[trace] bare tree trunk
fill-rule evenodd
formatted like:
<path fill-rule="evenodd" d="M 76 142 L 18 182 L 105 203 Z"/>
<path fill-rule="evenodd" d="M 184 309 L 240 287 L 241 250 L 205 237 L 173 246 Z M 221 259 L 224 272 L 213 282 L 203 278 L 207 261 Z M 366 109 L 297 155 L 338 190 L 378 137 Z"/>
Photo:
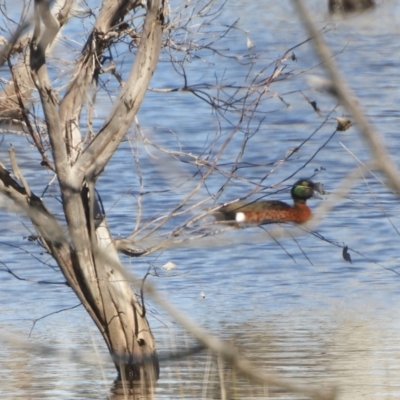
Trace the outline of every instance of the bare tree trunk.
<path fill-rule="evenodd" d="M 0 191 L 14 201 L 31 219 L 42 242 L 58 263 L 67 281 L 82 303 L 103 335 L 121 377 L 132 379 L 146 378 L 151 381 L 158 378 L 158 364 L 154 339 L 147 321 L 144 305 L 138 302 L 120 267 L 119 259 L 104 216 L 99 212 L 94 189 L 96 180 L 127 132 L 141 104 L 158 61 L 161 45 L 163 18 L 162 11 L 164 6 L 162 0 L 149 0 L 138 51 L 128 79 L 103 126 L 85 149 L 79 125 L 79 118 L 87 92 L 95 77 L 96 64 L 102 51 L 108 46 L 116 33 L 115 24 L 123 19 L 127 12 L 142 3 L 135 0 L 105 0 L 96 23 L 76 67 L 79 72 L 71 83 L 60 105 L 51 85 L 46 63 L 46 50 L 53 41 L 66 17 L 66 13 L 72 2 L 67 0 L 57 19 L 53 15 L 47 1 L 35 0 L 35 26 L 30 46 L 30 72 L 40 96 L 50 141 L 52 156 L 61 191 L 64 213 L 68 229 L 66 234 L 55 218 L 46 208 L 41 199 L 33 194 L 19 171 L 13 152 L 11 158 L 15 179 L 0 163 Z"/>

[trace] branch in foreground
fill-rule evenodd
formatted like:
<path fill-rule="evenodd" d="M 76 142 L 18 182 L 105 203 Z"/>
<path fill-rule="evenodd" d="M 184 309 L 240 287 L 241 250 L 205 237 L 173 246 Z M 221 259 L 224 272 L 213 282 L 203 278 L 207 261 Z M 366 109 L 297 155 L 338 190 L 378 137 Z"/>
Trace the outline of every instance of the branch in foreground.
<path fill-rule="evenodd" d="M 323 65 L 331 81 L 332 87 L 331 93 L 335 95 L 343 106 L 349 111 L 358 127 L 365 140 L 368 144 L 376 161 L 376 165 L 387 178 L 389 182 L 400 195 L 400 173 L 385 146 L 382 137 L 367 119 L 359 106 L 357 101 L 339 71 L 338 67 L 335 62 L 332 53 L 319 32 L 312 20 L 310 14 L 307 10 L 302 0 L 293 0 L 296 8 L 307 30 L 309 35 L 313 37 L 313 43 L 315 50 Z"/>
<path fill-rule="evenodd" d="M 316 400 L 334 400 L 336 397 L 336 389 L 324 390 L 308 385 L 300 385 L 289 379 L 283 379 L 274 374 L 261 372 L 250 363 L 244 359 L 230 343 L 221 340 L 205 331 L 201 328 L 189 317 L 173 306 L 167 299 L 162 296 L 152 284 L 145 282 L 144 287 L 147 294 L 171 316 L 196 339 L 206 348 L 210 349 L 214 353 L 222 357 L 235 368 L 244 376 L 253 382 L 264 385 L 278 386 L 289 392 L 302 394 Z M 131 274 L 124 270 L 122 266 L 113 259 L 109 258 L 108 254 L 103 253 L 102 255 L 108 262 L 113 264 L 114 268 L 124 275 L 126 280 L 137 285 L 141 283 Z"/>

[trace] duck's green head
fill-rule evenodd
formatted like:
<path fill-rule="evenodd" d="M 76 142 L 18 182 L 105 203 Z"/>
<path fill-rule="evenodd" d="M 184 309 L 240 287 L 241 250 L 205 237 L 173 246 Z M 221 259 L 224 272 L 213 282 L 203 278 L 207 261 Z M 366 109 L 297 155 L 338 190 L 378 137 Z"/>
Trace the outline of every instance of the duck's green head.
<path fill-rule="evenodd" d="M 324 194 L 325 193 L 323 189 L 323 184 L 319 183 L 315 183 L 310 180 L 305 179 L 301 179 L 294 184 L 291 191 L 291 195 L 294 201 L 300 203 L 305 203 L 307 199 L 311 198 L 316 193 Z"/>

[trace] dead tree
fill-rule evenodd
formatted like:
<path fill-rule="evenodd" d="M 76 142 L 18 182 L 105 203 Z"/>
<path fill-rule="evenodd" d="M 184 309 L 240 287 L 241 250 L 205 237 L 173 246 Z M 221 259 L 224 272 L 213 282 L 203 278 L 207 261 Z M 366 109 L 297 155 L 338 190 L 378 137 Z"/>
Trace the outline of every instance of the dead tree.
<path fill-rule="evenodd" d="M 84 306 L 103 336 L 120 375 L 134 379 L 143 378 L 156 379 L 158 372 L 158 363 L 154 340 L 146 318 L 145 308 L 136 298 L 119 265 L 118 254 L 108 229 L 106 219 L 99 209 L 95 192 L 95 182 L 127 132 L 140 106 L 159 58 L 164 20 L 163 11 L 165 6 L 163 0 L 147 0 L 142 30 L 135 33 L 135 40 L 138 45 L 135 59 L 129 75 L 104 124 L 88 141 L 80 131 L 80 116 L 89 92 L 102 68 L 100 61 L 103 53 L 122 33 L 126 27 L 124 19 L 129 12 L 145 5 L 139 0 L 104 0 L 95 24 L 90 33 L 72 74 L 73 78 L 61 100 L 57 97 L 48 72 L 47 53 L 57 34 L 68 18 L 73 1 L 66 0 L 58 13 L 50 9 L 49 2 L 44 0 L 35 0 L 32 32 L 28 35 L 27 46 L 23 49 L 25 65 L 39 95 L 45 121 L 45 133 L 39 131 L 31 123 L 26 106 L 26 92 L 21 87 L 26 81 L 21 80 L 10 60 L 12 55 L 21 46 L 23 26 L 0 50 L 1 65 L 8 61 L 13 77 L 13 101 L 6 106 L 16 112 L 12 115 L 21 119 L 42 157 L 42 165 L 54 171 L 58 179 L 66 228 L 54 217 L 40 198 L 31 191 L 28 184 L 19 170 L 15 152 L 11 148 L 10 157 L 14 176 L 0 163 L 0 192 L 10 198 L 31 220 L 43 245 L 56 261 L 70 286 Z"/>

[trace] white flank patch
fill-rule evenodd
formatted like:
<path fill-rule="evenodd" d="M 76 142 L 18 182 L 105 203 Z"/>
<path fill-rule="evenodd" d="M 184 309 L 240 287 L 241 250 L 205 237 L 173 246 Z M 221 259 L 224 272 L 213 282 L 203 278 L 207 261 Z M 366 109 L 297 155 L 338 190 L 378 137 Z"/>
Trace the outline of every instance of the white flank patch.
<path fill-rule="evenodd" d="M 170 262 L 168 262 L 162 266 L 163 269 L 169 271 L 176 268 L 178 266 L 172 262 L 168 261 Z"/>
<path fill-rule="evenodd" d="M 242 212 L 238 212 L 237 214 L 236 212 L 235 220 L 238 222 L 244 222 L 246 218 L 245 219 L 245 214 Z"/>

